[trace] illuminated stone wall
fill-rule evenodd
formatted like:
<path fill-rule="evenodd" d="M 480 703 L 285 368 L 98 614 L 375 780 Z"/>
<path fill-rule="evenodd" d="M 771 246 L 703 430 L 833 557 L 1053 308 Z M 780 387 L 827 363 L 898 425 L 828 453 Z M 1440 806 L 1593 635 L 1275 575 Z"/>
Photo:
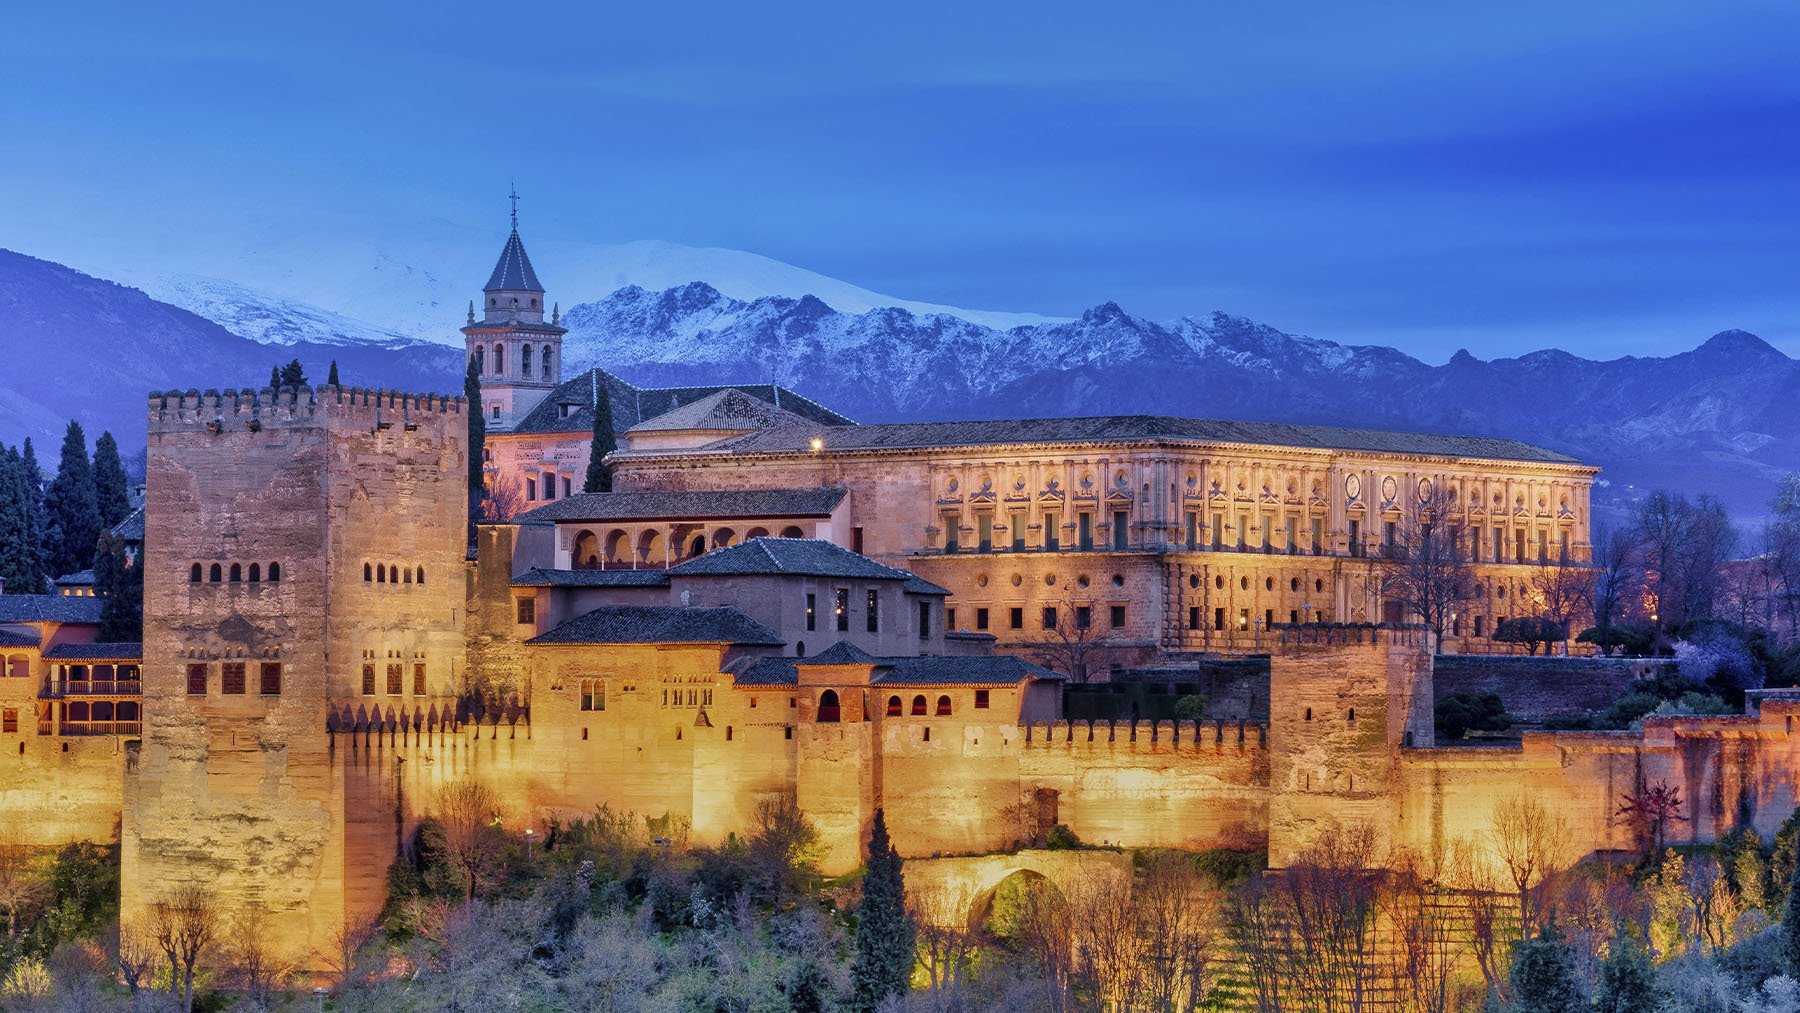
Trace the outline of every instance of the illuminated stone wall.
<path fill-rule="evenodd" d="M 21 735 L 0 737 L 0 812 L 5 815 L 0 827 L 0 845 L 52 846 L 82 839 L 103 844 L 118 839 L 125 751 L 123 739 L 100 736 L 62 737 L 37 735 L 28 701 L 20 720 Z"/>

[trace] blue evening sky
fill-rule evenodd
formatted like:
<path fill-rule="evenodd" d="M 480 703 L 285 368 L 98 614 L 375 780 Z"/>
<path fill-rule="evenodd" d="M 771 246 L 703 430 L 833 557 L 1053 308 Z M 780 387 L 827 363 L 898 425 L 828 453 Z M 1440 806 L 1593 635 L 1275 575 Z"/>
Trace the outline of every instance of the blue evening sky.
<path fill-rule="evenodd" d="M 978 308 L 1069 315 L 1108 299 L 1153 319 L 1220 309 L 1331 340 L 1390 343 L 1435 362 L 1464 346 L 1487 358 L 1554 345 L 1592 356 L 1680 351 L 1720 329 L 1742 326 L 1800 354 L 1800 4 L 1720 2 L 1302 3 L 608 4 L 258 4 L 15 4 L 0 24 L 0 247 L 7 206 L 100 238 L 154 228 L 169 250 L 191 240 L 166 222 L 227 217 L 245 209 L 291 215 L 298 229 L 321 210 L 348 211 L 381 229 L 406 230 L 433 219 L 490 226 L 504 212 L 506 181 L 518 178 L 531 237 L 608 242 L 649 239 L 750 250 L 900 297 Z"/>

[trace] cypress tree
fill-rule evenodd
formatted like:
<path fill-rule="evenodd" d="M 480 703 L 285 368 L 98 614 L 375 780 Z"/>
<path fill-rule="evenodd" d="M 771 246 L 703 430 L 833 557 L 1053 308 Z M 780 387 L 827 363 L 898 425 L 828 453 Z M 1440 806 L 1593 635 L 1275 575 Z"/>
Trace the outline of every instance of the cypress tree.
<path fill-rule="evenodd" d="M 465 382 L 466 413 L 468 430 L 468 481 L 470 510 L 472 515 L 477 511 L 484 496 L 485 421 L 483 417 L 480 381 L 475 359 L 471 356 L 468 360 Z"/>
<path fill-rule="evenodd" d="M 1541 929 L 1537 937 L 1520 943 L 1515 950 L 1510 976 L 1513 993 L 1512 1013 L 1565 1013 L 1584 1007 L 1576 979 L 1571 952 L 1553 922 Z"/>
<path fill-rule="evenodd" d="M 21 458 L 23 485 L 19 493 L 26 515 L 24 530 L 26 534 L 20 557 L 25 561 L 21 584 L 8 586 L 18 588 L 20 593 L 45 593 L 48 589 L 44 577 L 47 555 L 47 541 L 49 525 L 44 503 L 45 485 L 43 473 L 37 461 L 31 439 L 27 437 L 23 444 Z"/>
<path fill-rule="evenodd" d="M 330 363 L 327 382 L 328 386 L 340 386 L 338 366 L 334 358 Z"/>
<path fill-rule="evenodd" d="M 35 515 L 38 510 L 38 488 L 29 482 L 27 467 L 21 454 L 0 444 L 0 577 L 8 594 L 37 594 L 45 591 L 41 547 L 38 541 Z"/>
<path fill-rule="evenodd" d="M 1796 861 L 1790 874 L 1787 903 L 1783 918 L 1782 950 L 1789 976 L 1800 977 L 1800 889 L 1795 888 L 1800 885 L 1800 861 Z"/>
<path fill-rule="evenodd" d="M 131 511 L 129 499 L 128 482 L 116 441 L 108 430 L 96 441 L 93 459 L 93 474 L 102 527 L 109 529 L 127 517 Z"/>
<path fill-rule="evenodd" d="M 869 856 L 858 909 L 859 923 L 855 939 L 855 954 L 851 970 L 852 984 L 851 1008 L 873 1012 L 885 999 L 907 993 L 915 960 L 915 928 L 905 908 L 902 861 L 890 842 L 883 809 L 876 809 L 869 847 Z"/>
<path fill-rule="evenodd" d="M 296 358 L 281 368 L 279 373 L 280 385 L 284 387 L 297 387 L 307 385 L 308 381 L 301 361 Z"/>
<path fill-rule="evenodd" d="M 282 387 L 281 372 L 280 367 L 276 366 L 272 366 L 271 371 L 271 375 L 268 386 L 272 389 L 278 390 Z"/>
<path fill-rule="evenodd" d="M 86 569 L 92 565 L 96 541 L 101 530 L 101 521 L 94 478 L 87 453 L 84 433 L 77 422 L 71 421 L 65 435 L 57 473 L 45 494 L 45 508 L 49 523 L 47 542 L 47 566 L 58 577 Z"/>
<path fill-rule="evenodd" d="M 97 639 L 103 642 L 140 642 L 142 638 L 142 568 L 132 564 L 127 554 L 125 541 L 108 530 L 101 534 L 98 540 L 94 566 L 96 593 L 103 596 Z"/>
<path fill-rule="evenodd" d="M 596 391 L 590 457 L 584 488 L 585 492 L 612 492 L 611 467 L 604 463 L 604 457 L 617 449 L 608 390 L 604 380 L 596 378 Z"/>

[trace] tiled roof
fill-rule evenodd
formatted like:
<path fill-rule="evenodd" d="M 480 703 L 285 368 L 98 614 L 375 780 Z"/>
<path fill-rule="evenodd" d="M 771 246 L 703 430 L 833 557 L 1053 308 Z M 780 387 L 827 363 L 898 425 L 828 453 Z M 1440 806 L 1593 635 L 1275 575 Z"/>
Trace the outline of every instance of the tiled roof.
<path fill-rule="evenodd" d="M 906 581 L 916 578 L 907 571 L 886 566 L 867 557 L 823 540 L 764 537 L 757 537 L 723 549 L 717 549 L 671 568 L 671 576 L 795 575 L 857 579 Z"/>
<path fill-rule="evenodd" d="M 41 645 L 38 636 L 29 634 L 0 630 L 0 648 L 35 648 Z"/>
<path fill-rule="evenodd" d="M 781 657 L 765 657 L 757 659 L 734 676 L 734 684 L 740 686 L 771 685 L 797 685 L 796 659 Z"/>
<path fill-rule="evenodd" d="M 0 622 L 51 622 L 85 624 L 99 624 L 102 600 L 97 597 L 53 595 L 19 595 L 0 595 Z"/>
<path fill-rule="evenodd" d="M 142 644 L 134 642 L 112 642 L 114 643 L 59 644 L 44 655 L 46 660 L 142 661 Z"/>
<path fill-rule="evenodd" d="M 842 488 L 807 488 L 698 491 L 579 493 L 518 515 L 517 523 L 673 519 L 713 519 L 775 517 L 826 517 L 847 495 Z"/>
<path fill-rule="evenodd" d="M 513 586 L 586 587 L 666 587 L 669 583 L 666 573 L 662 570 L 642 569 L 618 569 L 598 570 L 590 569 L 568 570 L 547 569 L 534 567 L 513 579 Z"/>
<path fill-rule="evenodd" d="M 944 637 L 947 639 L 974 642 L 997 642 L 997 636 L 993 634 L 974 631 L 957 630 L 945 631 Z"/>
<path fill-rule="evenodd" d="M 802 663 L 818 665 L 858 665 L 878 663 L 878 659 L 845 640 L 840 640 L 817 654 L 806 658 Z"/>
<path fill-rule="evenodd" d="M 91 568 L 58 577 L 53 583 L 60 587 L 86 587 L 95 585 L 95 577 L 94 572 Z"/>
<path fill-rule="evenodd" d="M 1013 686 L 1028 680 L 1063 681 L 1064 676 L 1016 657 L 1003 655 L 979 657 L 942 656 L 874 658 L 840 641 L 821 655 L 805 658 L 770 657 L 756 659 L 733 678 L 737 686 L 776 685 L 797 685 L 798 679 L 797 666 L 840 664 L 872 664 L 880 670 L 872 678 L 872 685 L 889 687 L 965 685 L 990 686 Z M 841 647 L 848 648 L 841 656 L 831 654 Z"/>
<path fill-rule="evenodd" d="M 728 388 L 630 427 L 629 433 L 643 433 L 688 430 L 742 431 L 807 424 L 807 420 L 760 398 L 734 388 Z"/>
<path fill-rule="evenodd" d="M 528 641 L 533 644 L 712 643 L 777 646 L 784 643 L 775 632 L 733 607 L 694 608 L 665 606 L 607 606 L 588 612 Z"/>
<path fill-rule="evenodd" d="M 1438 455 L 1579 465 L 1579 460 L 1557 452 L 1510 439 L 1369 430 L 1338 427 L 1155 416 L 1105 416 L 1097 417 L 882 424 L 827 428 L 792 426 L 759 431 L 723 441 L 713 447 L 737 453 L 811 453 L 811 439 L 821 437 L 827 452 L 895 450 L 958 446 L 1108 442 L 1190 442 L 1242 444 L 1422 455 Z"/>
<path fill-rule="evenodd" d="M 872 680 L 877 685 L 1014 685 L 1029 679 L 1060 681 L 1066 678 L 1062 675 L 1014 656 L 996 655 L 992 656 L 939 656 L 884 659 L 883 664 L 892 666 Z"/>
<path fill-rule="evenodd" d="M 540 285 L 515 227 L 505 245 L 491 277 L 484 288 L 485 292 L 504 291 L 525 291 L 542 293 L 544 289 Z"/>
<path fill-rule="evenodd" d="M 916 575 L 910 575 L 903 589 L 906 593 L 939 596 L 949 596 L 953 593 L 947 589 Z"/>
<path fill-rule="evenodd" d="M 740 391 L 817 426 L 852 426 L 852 420 L 784 387 L 772 384 L 729 384 L 686 387 L 646 388 L 637 386 L 596 367 L 573 376 L 555 388 L 509 430 L 514 433 L 590 432 L 593 427 L 593 408 L 600 383 L 606 387 L 615 432 L 622 433 L 643 422 L 661 416 L 724 391 Z M 567 415 L 562 414 L 564 404 L 572 407 Z"/>
<path fill-rule="evenodd" d="M 140 505 L 126 518 L 120 522 L 111 529 L 113 535 L 129 542 L 143 542 L 145 527 L 144 508 Z"/>

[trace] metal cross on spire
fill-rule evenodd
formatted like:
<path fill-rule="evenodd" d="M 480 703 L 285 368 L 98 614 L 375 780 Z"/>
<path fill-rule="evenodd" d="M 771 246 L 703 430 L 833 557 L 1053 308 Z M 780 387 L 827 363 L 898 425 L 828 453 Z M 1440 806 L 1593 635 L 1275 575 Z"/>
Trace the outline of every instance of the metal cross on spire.
<path fill-rule="evenodd" d="M 509 198 L 511 202 L 511 222 L 515 232 L 517 228 L 517 211 L 518 195 L 516 192 L 516 180 L 510 184 Z"/>

